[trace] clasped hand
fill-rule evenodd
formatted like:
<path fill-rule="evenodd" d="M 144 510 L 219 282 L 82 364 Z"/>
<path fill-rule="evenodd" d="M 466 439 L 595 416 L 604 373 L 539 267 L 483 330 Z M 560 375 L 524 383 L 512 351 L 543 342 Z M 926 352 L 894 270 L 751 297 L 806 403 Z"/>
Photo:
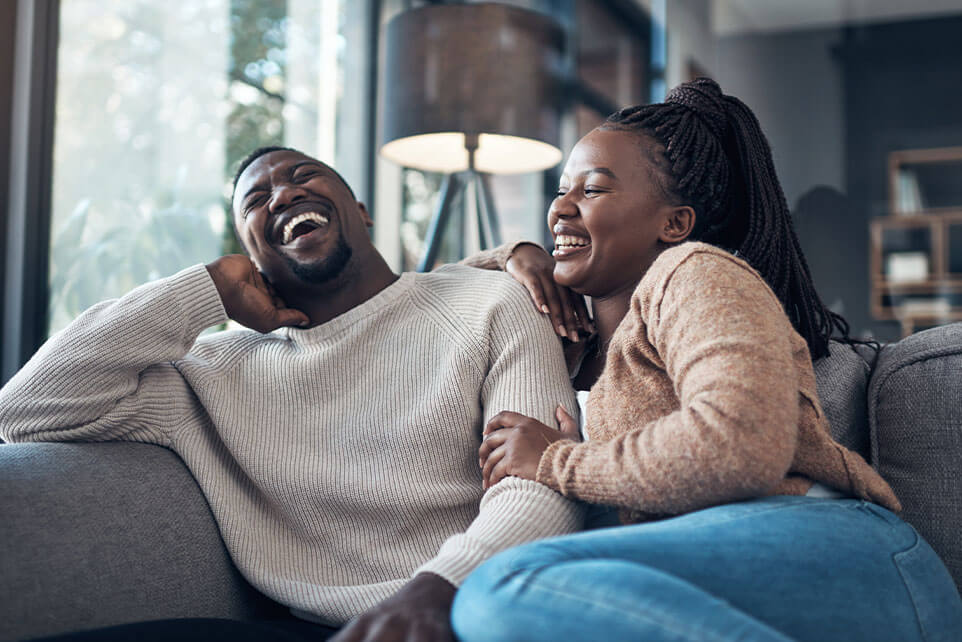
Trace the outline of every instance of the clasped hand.
<path fill-rule="evenodd" d="M 578 425 L 560 404 L 555 412 L 559 428 L 552 428 L 534 419 L 515 412 L 503 411 L 493 417 L 484 428 L 483 441 L 479 450 L 479 465 L 482 470 L 484 488 L 488 489 L 508 475 L 535 481 L 541 456 L 550 444 L 560 440 L 581 441 Z"/>

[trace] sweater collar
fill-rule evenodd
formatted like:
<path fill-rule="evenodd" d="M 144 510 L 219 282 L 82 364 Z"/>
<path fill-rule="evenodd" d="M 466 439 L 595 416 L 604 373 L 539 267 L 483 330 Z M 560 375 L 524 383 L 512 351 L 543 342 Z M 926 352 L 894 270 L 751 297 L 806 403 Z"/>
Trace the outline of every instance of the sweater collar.
<path fill-rule="evenodd" d="M 409 272 L 404 272 L 391 284 L 366 301 L 321 325 L 306 329 L 287 327 L 281 329 L 281 333 L 289 340 L 301 344 L 312 344 L 321 342 L 334 337 L 366 317 L 373 315 L 396 302 L 414 286 L 416 277 L 415 273 Z"/>

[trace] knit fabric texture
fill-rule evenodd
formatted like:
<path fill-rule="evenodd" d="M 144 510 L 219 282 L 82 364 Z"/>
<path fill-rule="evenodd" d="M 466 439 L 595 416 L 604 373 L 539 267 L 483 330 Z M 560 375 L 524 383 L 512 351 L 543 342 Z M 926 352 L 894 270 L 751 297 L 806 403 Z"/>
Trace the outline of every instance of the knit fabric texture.
<path fill-rule="evenodd" d="M 478 252 L 460 261 L 460 264 L 487 270 L 493 270 L 506 271 L 507 264 L 514 252 L 519 246 L 529 244 L 540 248 L 540 245 L 526 240 L 517 240 L 499 246 Z"/>
<path fill-rule="evenodd" d="M 561 440 L 550 445 L 541 458 L 536 479 L 572 498 L 621 507 L 623 521 L 635 522 L 688 512 L 718 504 L 774 494 L 805 494 L 814 481 L 898 511 L 899 503 L 889 486 L 861 457 L 832 440 L 816 391 L 816 382 L 807 344 L 792 326 L 776 296 L 757 272 L 741 259 L 706 243 L 686 242 L 661 253 L 632 294 L 630 310 L 614 334 L 606 353 L 606 367 L 588 397 L 585 428 L 591 440 L 580 444 Z"/>
<path fill-rule="evenodd" d="M 453 265 L 429 274 L 405 274 L 374 297 L 321 326 L 262 334 L 247 330 L 219 332 L 197 339 L 202 331 L 227 319 L 209 272 L 201 265 L 139 288 L 120 299 L 96 305 L 48 341 L 0 393 L 0 434 L 9 441 L 133 441 L 165 445 L 180 455 L 203 489 L 235 565 L 256 588 L 303 616 L 338 626 L 393 594 L 418 572 L 431 571 L 458 585 L 475 566 L 495 552 L 529 540 L 578 530 L 583 520 L 579 506 L 537 482 L 511 478 L 483 493 L 477 459 L 483 422 L 507 408 L 552 424 L 559 401 L 572 413 L 576 408 L 562 356 L 549 322 L 533 309 L 523 288 L 506 275 Z"/>

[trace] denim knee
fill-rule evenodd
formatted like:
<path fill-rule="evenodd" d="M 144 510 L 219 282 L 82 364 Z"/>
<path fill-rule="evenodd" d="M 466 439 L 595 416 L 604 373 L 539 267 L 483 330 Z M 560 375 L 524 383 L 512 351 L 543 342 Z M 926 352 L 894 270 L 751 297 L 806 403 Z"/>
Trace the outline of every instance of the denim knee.
<path fill-rule="evenodd" d="M 458 639 L 466 642 L 510 639 L 510 631 L 517 631 L 512 622 L 512 614 L 517 605 L 512 608 L 513 598 L 510 580 L 518 574 L 517 567 L 513 562 L 513 552 L 509 551 L 495 556 L 484 563 L 471 573 L 458 590 L 451 611 L 451 620 L 454 631 Z"/>

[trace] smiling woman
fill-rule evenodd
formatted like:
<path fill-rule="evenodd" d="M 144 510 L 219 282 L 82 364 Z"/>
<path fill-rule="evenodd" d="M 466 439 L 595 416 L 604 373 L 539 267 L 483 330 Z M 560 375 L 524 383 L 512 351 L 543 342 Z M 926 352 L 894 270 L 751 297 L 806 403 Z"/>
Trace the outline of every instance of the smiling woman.
<path fill-rule="evenodd" d="M 658 254 L 658 243 L 673 243 L 686 236 L 694 219 L 691 207 L 678 207 L 664 197 L 664 193 L 657 181 L 657 175 L 647 163 L 638 162 L 638 139 L 615 131 L 596 129 L 583 138 L 571 153 L 560 181 L 559 189 L 548 213 L 548 224 L 555 237 L 555 280 L 561 285 L 605 299 L 624 289 L 633 290 Z M 656 217 L 688 217 L 678 228 L 658 228 L 652 224 Z M 624 238 L 634 239 L 632 244 L 623 243 Z"/>
<path fill-rule="evenodd" d="M 587 397 L 582 409 L 584 442 L 571 418 L 558 411 L 556 427 L 515 412 L 502 412 L 487 423 L 478 459 L 486 486 L 495 487 L 511 476 L 537 481 L 567 497 L 617 511 L 622 525 L 525 545 L 488 560 L 461 586 L 451 616 L 459 639 L 475 642 L 522 638 L 528 640 L 801 640 L 958 639 L 962 632 L 962 604 L 943 562 L 911 526 L 895 515 L 902 506 L 886 480 L 859 455 L 836 442 L 818 398 L 813 361 L 829 357 L 829 338 L 852 344 L 844 319 L 826 308 L 814 289 L 763 132 L 749 107 L 708 78 L 700 78 L 672 89 L 664 102 L 621 109 L 575 144 L 547 218 L 557 246 L 551 258 L 533 243 L 499 248 L 506 270 L 526 285 L 544 314 L 557 315 L 559 304 L 589 296 L 597 332 L 581 342 L 570 321 L 584 321 L 584 307 L 554 323 L 566 346 L 572 384 Z M 919 603 L 940 605 L 932 612 L 919 613 Z M 544 293 L 555 291 L 555 301 L 545 304 Z"/>

